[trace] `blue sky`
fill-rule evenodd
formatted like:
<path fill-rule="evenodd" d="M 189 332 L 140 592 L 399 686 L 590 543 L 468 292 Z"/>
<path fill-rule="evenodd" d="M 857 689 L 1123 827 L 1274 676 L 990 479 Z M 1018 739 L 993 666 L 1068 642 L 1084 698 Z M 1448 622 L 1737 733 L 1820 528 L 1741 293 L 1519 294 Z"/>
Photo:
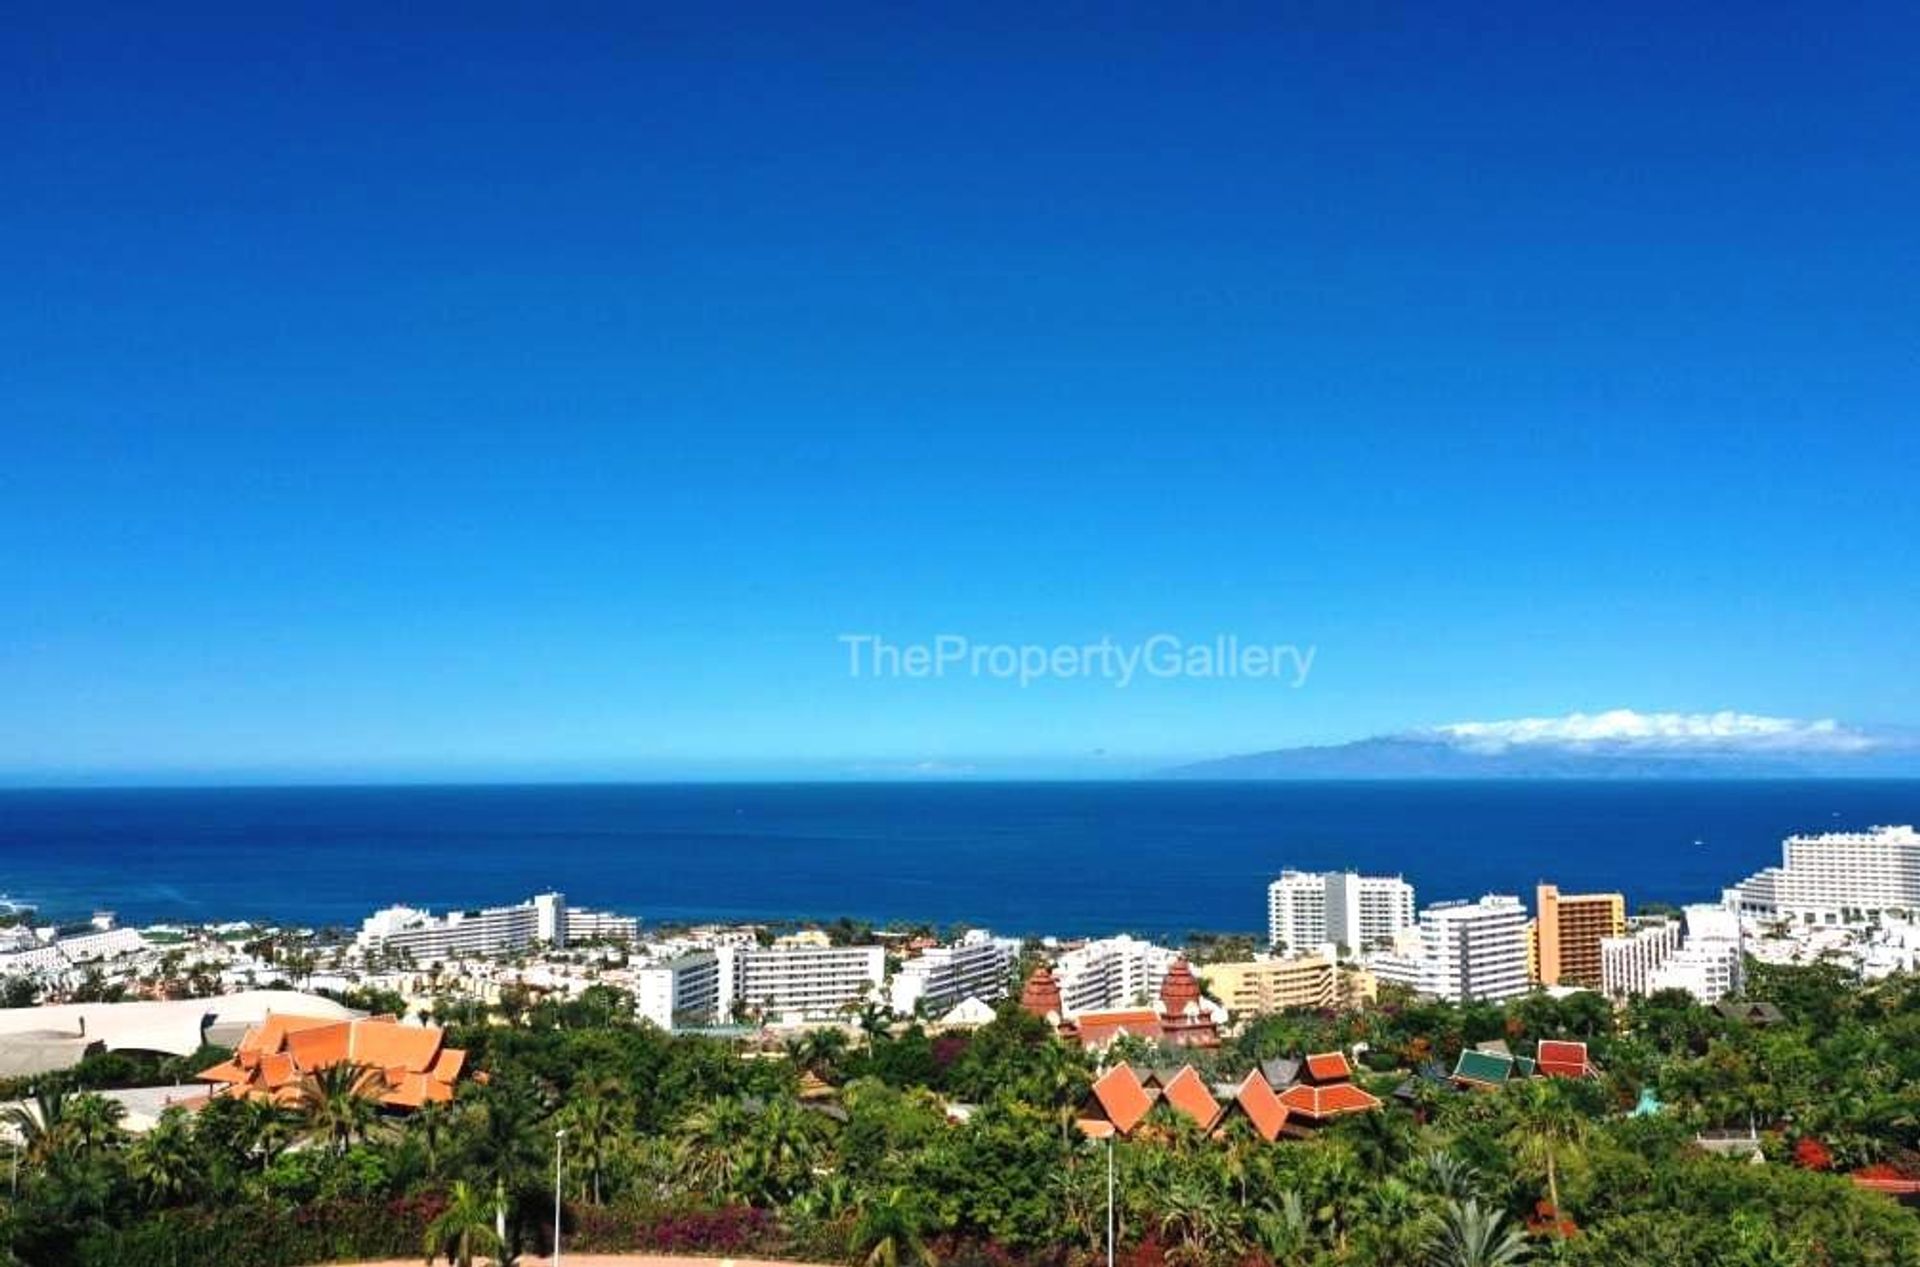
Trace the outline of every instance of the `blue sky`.
<path fill-rule="evenodd" d="M 47 8 L 13 15 L 0 51 L 0 594 L 0 772 L 13 779 L 883 773 L 921 767 L 1081 773 L 1442 723 L 1620 707 L 1908 723 L 1918 718 L 1920 471 L 1920 96 L 1912 9 L 1889 5 L 1822 12 L 1325 5 L 1203 9 L 733 10 L 465 6 L 343 18 L 322 8 Z M 1224 634 L 1318 649 L 1308 683 L 851 680 L 842 632 L 1038 643 Z"/>

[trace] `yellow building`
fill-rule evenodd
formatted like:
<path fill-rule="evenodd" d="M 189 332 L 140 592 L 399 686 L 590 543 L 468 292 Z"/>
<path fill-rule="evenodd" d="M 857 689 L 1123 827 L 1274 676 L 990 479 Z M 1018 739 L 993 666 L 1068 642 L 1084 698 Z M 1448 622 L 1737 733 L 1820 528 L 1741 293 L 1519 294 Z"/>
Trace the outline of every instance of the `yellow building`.
<path fill-rule="evenodd" d="M 1209 995 L 1221 1001 L 1237 1019 L 1297 1008 L 1324 1008 L 1355 1005 L 1373 1000 L 1375 988 L 1371 974 L 1342 970 L 1330 954 L 1314 954 L 1202 965 L 1197 968 Z"/>
<path fill-rule="evenodd" d="M 1573 986 L 1599 989 L 1602 984 L 1601 939 L 1625 934 L 1625 901 L 1620 893 L 1561 894 L 1555 885 L 1542 884 L 1537 887 L 1536 918 L 1534 922 L 1532 954 L 1536 979 L 1544 986 Z"/>

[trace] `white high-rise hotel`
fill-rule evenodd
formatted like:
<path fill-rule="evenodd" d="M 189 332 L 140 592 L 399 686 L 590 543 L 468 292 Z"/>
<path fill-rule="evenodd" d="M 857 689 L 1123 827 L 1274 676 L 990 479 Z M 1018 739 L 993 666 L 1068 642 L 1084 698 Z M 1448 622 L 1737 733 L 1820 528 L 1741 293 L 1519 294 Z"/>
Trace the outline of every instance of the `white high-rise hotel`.
<path fill-rule="evenodd" d="M 1453 1001 L 1478 1000 L 1497 1001 L 1526 993 L 1530 988 L 1527 911 L 1516 896 L 1487 895 L 1476 902 L 1439 903 L 1423 910 L 1419 916 L 1423 951 L 1419 989 L 1423 993 Z"/>
<path fill-rule="evenodd" d="M 1878 914 L 1920 914 L 1920 833 L 1911 826 L 1884 826 L 1865 831 L 1788 836 L 1783 845 L 1783 865 L 1760 871 L 1725 892 L 1723 905 L 1739 914 L 1820 924 L 1865 923 Z"/>
<path fill-rule="evenodd" d="M 1345 947 L 1353 954 L 1391 943 L 1397 933 L 1415 924 L 1415 900 L 1412 886 L 1399 877 L 1363 876 L 1353 872 L 1307 872 L 1286 869 L 1268 888 L 1269 942 L 1295 953 L 1309 952 L 1328 944 Z"/>

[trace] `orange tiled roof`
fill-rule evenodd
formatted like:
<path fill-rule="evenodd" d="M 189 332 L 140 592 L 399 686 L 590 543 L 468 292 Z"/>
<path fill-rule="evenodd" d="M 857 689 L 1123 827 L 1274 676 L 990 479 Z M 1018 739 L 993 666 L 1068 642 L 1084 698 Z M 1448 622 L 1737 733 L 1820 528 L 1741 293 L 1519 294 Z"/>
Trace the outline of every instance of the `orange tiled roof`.
<path fill-rule="evenodd" d="M 1289 1116 L 1289 1111 L 1258 1069 L 1249 1073 L 1236 1092 L 1233 1104 L 1244 1114 L 1257 1133 L 1270 1143 L 1277 1139 Z"/>
<path fill-rule="evenodd" d="M 1305 1067 L 1310 1080 L 1319 1083 L 1346 1081 L 1352 1077 L 1352 1070 L 1344 1054 L 1337 1051 L 1309 1055 L 1305 1058 Z"/>
<path fill-rule="evenodd" d="M 1290 1113 L 1317 1120 L 1323 1120 L 1351 1113 L 1371 1111 L 1380 1107 L 1381 1103 L 1375 1096 L 1350 1083 L 1336 1083 L 1322 1086 L 1295 1085 L 1279 1095 L 1278 1100 Z"/>
<path fill-rule="evenodd" d="M 1164 1089 L 1163 1098 L 1168 1104 L 1191 1119 L 1203 1130 L 1212 1130 L 1221 1115 L 1221 1107 L 1191 1065 L 1183 1067 Z"/>
<path fill-rule="evenodd" d="M 201 1072 L 202 1080 L 224 1084 L 227 1094 L 265 1097 L 279 1103 L 297 1103 L 304 1076 L 344 1063 L 368 1067 L 372 1092 L 385 1107 L 416 1108 L 426 1103 L 448 1101 L 465 1066 L 465 1051 L 443 1048 L 443 1031 L 436 1027 L 408 1027 L 386 1017 L 344 1021 L 275 1014 L 246 1032 L 233 1058 Z"/>
<path fill-rule="evenodd" d="M 1585 1042 L 1557 1040 L 1543 1040 L 1538 1044 L 1537 1065 L 1541 1072 L 1554 1076 L 1567 1077 L 1584 1077 L 1591 1071 Z"/>
<path fill-rule="evenodd" d="M 244 1052 L 272 1053 L 283 1050 L 288 1036 L 295 1032 L 337 1025 L 338 1021 L 330 1018 L 312 1017 L 287 1014 L 271 1014 L 258 1025 L 250 1028 L 243 1037 L 238 1050 Z"/>
<path fill-rule="evenodd" d="M 1105 1132 L 1088 1131 L 1100 1138 L 1116 1130 L 1123 1135 L 1131 1132 L 1146 1115 L 1152 1105 L 1152 1100 L 1129 1065 L 1122 1062 L 1106 1073 L 1092 1085 L 1092 1094 L 1101 1116 L 1091 1120 L 1108 1128 Z M 1082 1128 L 1087 1129 L 1087 1121 L 1082 1121 Z"/>
<path fill-rule="evenodd" d="M 1150 1009 L 1131 1009 L 1082 1013 L 1075 1019 L 1075 1030 L 1083 1046 L 1101 1046 L 1125 1033 L 1148 1039 L 1157 1038 L 1161 1032 L 1161 1018 L 1157 1011 Z"/>
<path fill-rule="evenodd" d="M 249 1071 L 234 1060 L 228 1060 L 201 1072 L 198 1077 L 203 1080 L 234 1084 L 245 1084 L 249 1079 Z"/>

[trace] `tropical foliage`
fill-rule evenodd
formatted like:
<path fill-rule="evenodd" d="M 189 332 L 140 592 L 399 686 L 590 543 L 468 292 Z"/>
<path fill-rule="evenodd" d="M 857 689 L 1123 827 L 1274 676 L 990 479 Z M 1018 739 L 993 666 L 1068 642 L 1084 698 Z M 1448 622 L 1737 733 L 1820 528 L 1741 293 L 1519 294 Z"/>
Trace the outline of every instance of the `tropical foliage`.
<path fill-rule="evenodd" d="M 451 1006 L 440 1012 L 487 1081 L 464 1084 L 455 1103 L 400 1117 L 381 1111 L 357 1069 L 324 1070 L 288 1105 L 221 1101 L 129 1137 L 112 1101 L 50 1080 L 5 1115 L 19 1146 L 18 1193 L 0 1202 L 0 1244 L 33 1267 L 239 1262 L 273 1265 L 429 1254 L 452 1262 L 550 1251 L 555 1150 L 559 1143 L 568 1246 L 915 1267 L 930 1262 L 1088 1267 L 1105 1260 L 1110 1164 L 1117 1259 L 1126 1267 L 1343 1267 L 1563 1263 L 1594 1267 L 1822 1267 L 1920 1264 L 1920 1219 L 1886 1197 L 1854 1187 L 1844 1173 L 1873 1162 L 1908 1170 L 1920 1162 L 1920 985 L 1902 978 L 1869 987 L 1819 968 L 1756 971 L 1752 992 L 1779 1004 L 1784 1022 L 1755 1027 L 1669 994 L 1615 1012 L 1594 996 L 1457 1007 L 1390 998 L 1366 1012 L 1293 1013 L 1264 1019 L 1199 1062 L 1209 1077 L 1234 1081 L 1257 1059 L 1336 1047 L 1355 1052 L 1388 1107 L 1305 1139 L 1268 1144 L 1239 1123 L 1212 1137 L 1161 1109 L 1137 1137 L 1110 1146 L 1085 1140 L 1073 1124 L 1094 1072 L 1085 1056 L 1015 1009 L 970 1036 L 867 1023 L 752 1049 L 711 1038 L 669 1037 L 631 1020 L 626 1000 L 606 989 L 572 1002 L 517 998 L 503 1012 Z M 1419 1071 L 1449 1068 L 1463 1045 L 1499 1038 L 1522 1051 L 1544 1036 L 1586 1039 L 1601 1076 L 1464 1093 Z M 1696 1142 L 1712 1131 L 1752 1133 L 1768 1164 L 1709 1154 Z M 1151 1065 L 1192 1058 L 1141 1046 L 1130 1053 Z"/>

